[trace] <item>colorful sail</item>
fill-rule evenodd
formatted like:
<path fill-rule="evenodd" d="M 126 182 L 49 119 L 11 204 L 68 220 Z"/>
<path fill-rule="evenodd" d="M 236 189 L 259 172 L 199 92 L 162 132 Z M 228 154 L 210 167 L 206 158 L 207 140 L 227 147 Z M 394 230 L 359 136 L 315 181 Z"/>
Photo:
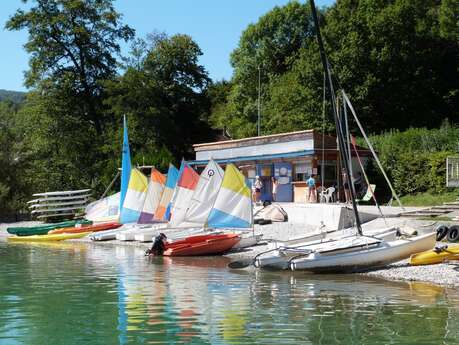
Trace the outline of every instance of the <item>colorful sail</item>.
<path fill-rule="evenodd" d="M 177 168 L 170 163 L 169 167 L 166 181 L 163 193 L 157 209 L 156 210 L 153 219 L 156 220 L 167 220 L 165 217 L 167 208 L 171 200 L 177 183 L 179 172 Z"/>
<path fill-rule="evenodd" d="M 200 175 L 198 183 L 195 189 L 187 210 L 185 216 L 183 226 L 204 226 L 218 194 L 223 179 L 224 173 L 223 169 L 213 160 L 210 161 Z"/>
<path fill-rule="evenodd" d="M 137 222 L 139 218 L 145 199 L 148 186 L 148 180 L 146 176 L 136 169 L 132 169 L 127 192 L 123 206 L 120 216 L 120 223 L 126 224 L 127 223 Z"/>
<path fill-rule="evenodd" d="M 145 200 L 141 214 L 139 218 L 138 223 L 152 223 L 153 221 L 154 213 L 158 206 L 162 196 L 164 189 L 164 185 L 166 181 L 166 176 L 162 174 L 154 168 L 152 168 L 150 179 Z"/>
<path fill-rule="evenodd" d="M 164 218 L 164 219 L 169 221 L 171 216 L 171 210 L 176 200 L 177 196 L 177 185 L 176 185 L 173 192 L 172 197 L 168 205 L 167 204 L 166 212 Z M 177 180 L 177 184 L 180 179 L 183 173 L 185 165 L 185 163 L 184 159 L 182 159 L 178 174 Z"/>
<path fill-rule="evenodd" d="M 85 218 L 94 221 L 98 221 L 110 217 L 114 217 L 119 215 L 120 192 L 117 193 L 99 200 L 93 202 L 86 206 L 85 211 Z"/>
<path fill-rule="evenodd" d="M 126 116 L 123 116 L 123 135 L 122 158 L 121 180 L 120 197 L 120 201 L 119 208 L 121 211 L 125 199 L 128 187 L 130 177 L 131 173 L 131 165 L 130 152 L 128 136 L 128 129 L 127 125 Z"/>
<path fill-rule="evenodd" d="M 171 215 L 169 225 L 172 227 L 180 226 L 180 225 L 184 220 L 186 212 L 189 205 L 195 189 L 199 180 L 199 176 L 194 170 L 194 169 L 184 162 L 183 165 L 182 173 L 179 178 L 177 185 L 176 190 L 174 197 L 174 201 L 171 208 Z"/>
<path fill-rule="evenodd" d="M 208 227 L 221 228 L 248 228 L 252 226 L 253 222 L 253 215 L 252 208 L 251 193 L 245 182 L 245 178 L 233 164 L 228 164 L 226 168 L 222 183 L 214 205 L 209 215 L 207 223 Z"/>

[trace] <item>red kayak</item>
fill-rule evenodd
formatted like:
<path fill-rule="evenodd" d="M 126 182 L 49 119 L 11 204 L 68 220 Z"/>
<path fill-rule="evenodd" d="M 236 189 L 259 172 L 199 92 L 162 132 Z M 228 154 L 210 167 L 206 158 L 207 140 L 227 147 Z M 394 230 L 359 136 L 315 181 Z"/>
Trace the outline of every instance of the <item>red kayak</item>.
<path fill-rule="evenodd" d="M 73 233 L 90 232 L 94 232 L 112 229 L 115 229 L 123 225 L 117 222 L 109 222 L 107 223 L 103 223 L 78 227 L 73 227 L 61 228 L 49 231 L 48 234 L 52 234 Z"/>
<path fill-rule="evenodd" d="M 167 244 L 166 249 L 163 254 L 165 256 L 193 256 L 214 255 L 221 254 L 229 250 L 240 241 L 240 236 L 235 234 L 209 234 L 205 235 L 201 235 L 191 236 L 184 239 L 175 241 Z"/>

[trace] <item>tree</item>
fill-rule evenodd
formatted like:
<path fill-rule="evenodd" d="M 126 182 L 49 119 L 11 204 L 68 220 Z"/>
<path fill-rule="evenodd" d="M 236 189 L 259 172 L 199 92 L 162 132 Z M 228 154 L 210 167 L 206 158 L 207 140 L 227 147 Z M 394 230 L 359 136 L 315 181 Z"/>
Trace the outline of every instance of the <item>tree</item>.
<path fill-rule="evenodd" d="M 112 78 L 116 74 L 117 62 L 114 55 L 120 53 L 119 39 L 129 41 L 134 35 L 134 30 L 127 26 L 120 23 L 121 16 L 113 9 L 112 0 L 36 0 L 36 5 L 26 12 L 19 9 L 6 23 L 7 30 L 16 30 L 27 29 L 29 33 L 29 39 L 25 46 L 26 51 L 32 55 L 29 61 L 30 70 L 26 72 L 25 84 L 29 87 L 55 87 L 70 90 L 72 96 L 79 99 L 78 116 L 84 121 L 88 121 L 95 126 L 97 133 L 101 133 L 103 124 L 99 107 L 100 97 L 103 90 L 99 81 Z M 52 84 L 42 83 L 50 80 Z"/>
<path fill-rule="evenodd" d="M 24 106 L 19 113 L 19 126 L 24 136 L 24 154 L 29 157 L 29 168 L 22 172 L 34 191 L 53 190 L 67 188 L 96 187 L 95 196 L 104 187 L 101 182 L 107 183 L 113 176 L 105 176 L 104 171 L 108 158 L 106 149 L 108 129 L 112 127 L 113 117 L 107 114 L 103 101 L 105 97 L 104 81 L 116 78 L 118 65 L 117 56 L 120 51 L 119 40 L 131 40 L 134 35 L 134 30 L 121 23 L 121 15 L 114 10 L 111 0 L 36 0 L 28 10 L 19 10 L 5 23 L 8 30 L 28 29 L 29 37 L 24 49 L 30 54 L 29 69 L 25 75 L 25 85 L 32 89 Z"/>
<path fill-rule="evenodd" d="M 267 106 L 270 102 L 272 83 L 280 83 L 279 78 L 290 71 L 301 53 L 302 49 L 314 43 L 314 34 L 312 30 L 312 19 L 310 15 L 309 5 L 296 2 L 291 2 L 284 6 L 275 8 L 259 19 L 257 23 L 249 25 L 242 34 L 238 46 L 231 54 L 231 63 L 234 69 L 232 80 L 232 88 L 228 95 L 226 104 L 218 108 L 219 112 L 212 115 L 213 121 L 229 129 L 232 136 L 237 137 L 242 137 L 256 134 L 258 87 L 259 71 L 261 78 L 262 110 L 263 120 L 270 110 Z M 271 131 L 269 125 L 265 128 L 266 121 L 262 120 L 262 129 Z M 295 88 L 290 91 L 296 92 Z"/>
<path fill-rule="evenodd" d="M 147 43 L 136 42 L 137 56 L 133 63 L 129 64 L 124 74 L 114 81 L 110 81 L 106 84 L 108 96 L 106 103 L 110 108 L 110 112 L 115 113 L 119 119 L 121 114 L 127 114 L 129 119 L 130 139 L 133 152 L 138 152 L 142 155 L 148 157 L 161 166 L 167 167 L 168 159 L 172 158 L 178 161 L 183 157 L 192 158 L 191 144 L 207 140 L 211 132 L 206 120 L 210 105 L 206 92 L 210 82 L 207 72 L 204 67 L 198 64 L 198 58 L 202 53 L 198 45 L 188 35 L 176 35 L 169 37 L 163 34 L 156 34 L 150 37 Z M 143 52 L 138 52 L 139 47 L 147 47 Z"/>
<path fill-rule="evenodd" d="M 454 121 L 458 121 L 457 105 L 458 79 L 457 59 L 459 55 L 459 42 L 440 35 L 439 10 L 441 6 L 437 0 L 403 0 L 384 2 L 374 0 L 360 1 L 344 0 L 337 3 L 326 12 L 325 34 L 331 61 L 342 85 L 349 93 L 367 129 L 376 132 L 391 128 L 405 129 L 411 126 L 439 127 L 446 116 Z"/>

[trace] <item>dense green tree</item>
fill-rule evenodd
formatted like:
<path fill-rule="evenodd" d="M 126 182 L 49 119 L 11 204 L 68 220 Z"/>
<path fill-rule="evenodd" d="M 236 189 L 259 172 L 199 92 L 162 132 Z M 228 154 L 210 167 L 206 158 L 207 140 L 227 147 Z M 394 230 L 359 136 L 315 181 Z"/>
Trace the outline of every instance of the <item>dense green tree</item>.
<path fill-rule="evenodd" d="M 458 87 L 459 71 L 456 65 L 459 57 L 459 41 L 440 34 L 440 21 L 449 18 L 448 14 L 438 15 L 453 7 L 433 0 L 405 0 L 387 1 L 365 0 L 360 1 L 344 0 L 338 2 L 327 11 L 324 30 L 331 61 L 342 85 L 349 93 L 365 125 L 369 130 L 377 132 L 392 128 L 404 129 L 413 126 L 438 127 L 446 116 L 455 122 L 459 121 L 457 109 L 458 103 Z"/>
<path fill-rule="evenodd" d="M 379 132 L 392 128 L 404 129 L 413 126 L 438 127 L 446 117 L 458 123 L 459 73 L 457 62 L 459 58 L 458 21 L 458 0 L 435 1 L 409 0 L 380 1 L 376 0 L 342 0 L 319 13 L 326 49 L 337 80 L 336 88 L 343 87 L 349 94 L 367 130 L 371 132 Z M 234 72 L 226 101 L 215 107 L 211 116 L 212 122 L 229 128 L 235 137 L 254 135 L 256 131 L 258 84 L 258 67 L 261 67 L 262 101 L 262 128 L 264 134 L 308 128 L 322 128 L 322 68 L 309 12 L 309 5 L 292 2 L 284 6 L 275 8 L 246 29 L 242 34 L 239 44 L 231 56 Z M 327 116 L 326 130 L 331 130 L 330 115 Z"/>
<path fill-rule="evenodd" d="M 25 85 L 32 89 L 25 105 L 18 114 L 20 129 L 23 133 L 24 141 L 23 153 L 29 157 L 30 169 L 25 169 L 23 175 L 35 191 L 54 190 L 66 188 L 96 187 L 95 196 L 112 177 L 104 176 L 105 161 L 109 160 L 106 148 L 108 129 L 112 127 L 113 119 L 104 106 L 104 81 L 116 78 L 118 65 L 117 56 L 120 51 L 119 41 L 132 39 L 134 32 L 131 28 L 121 23 L 121 15 L 114 10 L 111 0 L 35 0 L 27 10 L 19 10 L 5 23 L 8 30 L 27 30 L 30 35 L 24 49 L 30 54 L 29 69 L 25 75 Z"/>
<path fill-rule="evenodd" d="M 197 44 L 188 35 L 176 35 L 168 37 L 163 34 L 157 34 L 150 37 L 147 43 L 136 42 L 137 57 L 128 66 L 124 74 L 116 80 L 106 83 L 108 97 L 106 103 L 110 106 L 110 110 L 120 118 L 121 114 L 127 114 L 129 119 L 131 150 L 149 158 L 149 162 L 165 167 L 172 157 L 178 162 L 182 157 L 192 158 L 191 144 L 209 139 L 210 129 L 206 121 L 210 106 L 206 92 L 210 80 L 206 71 L 198 62 L 201 51 Z"/>
<path fill-rule="evenodd" d="M 262 132 L 272 129 L 265 125 L 272 120 L 264 118 L 271 112 L 267 105 L 271 96 L 271 83 L 282 84 L 279 78 L 290 71 L 301 53 L 301 49 L 305 48 L 314 43 L 313 29 L 308 5 L 303 5 L 298 2 L 292 2 L 283 7 L 276 7 L 265 15 L 260 18 L 257 23 L 249 25 L 242 34 L 238 46 L 231 55 L 231 63 L 234 69 L 231 92 L 229 92 L 224 108 L 218 107 L 218 112 L 212 115 L 213 121 L 225 126 L 234 137 L 241 137 L 256 134 L 258 87 L 258 79 L 260 75 L 262 102 L 261 110 L 262 118 Z M 288 86 L 291 93 L 297 91 Z"/>
<path fill-rule="evenodd" d="M 0 219 L 12 214 L 14 210 L 19 209 L 24 197 L 27 193 L 22 184 L 21 178 L 21 174 L 26 163 L 23 156 L 20 151 L 21 142 L 17 130 L 17 121 L 16 117 L 18 106 L 10 101 L 0 102 Z"/>
<path fill-rule="evenodd" d="M 45 88 L 43 91 L 48 92 L 48 88 L 64 89 L 63 92 L 68 96 L 79 98 L 78 107 L 74 111 L 84 121 L 89 121 L 95 128 L 99 135 L 102 131 L 103 123 L 100 108 L 100 97 L 103 90 L 100 82 L 115 76 L 117 65 L 116 56 L 120 51 L 119 40 L 130 40 L 135 33 L 129 26 L 121 24 L 120 19 L 121 15 L 114 10 L 111 0 L 36 0 L 34 5 L 28 11 L 18 10 L 6 23 L 7 30 L 18 30 L 27 29 L 30 37 L 24 47 L 30 55 L 29 64 L 30 68 L 25 75 L 25 84 L 29 87 Z"/>

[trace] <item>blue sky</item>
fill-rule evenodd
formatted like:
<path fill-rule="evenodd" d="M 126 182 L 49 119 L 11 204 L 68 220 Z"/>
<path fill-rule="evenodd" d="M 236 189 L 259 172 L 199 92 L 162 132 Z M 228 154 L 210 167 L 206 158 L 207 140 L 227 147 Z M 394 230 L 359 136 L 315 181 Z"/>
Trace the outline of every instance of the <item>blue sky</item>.
<path fill-rule="evenodd" d="M 248 24 L 256 22 L 258 18 L 277 5 L 285 5 L 289 0 L 123 0 L 115 0 L 114 4 L 118 12 L 123 14 L 123 22 L 128 24 L 135 29 L 137 37 L 145 37 L 147 33 L 157 31 L 169 34 L 184 33 L 191 35 L 198 44 L 203 52 L 200 62 L 209 72 L 211 78 L 215 80 L 231 78 L 232 70 L 229 61 L 230 53 L 237 45 L 241 32 L 246 28 Z M 27 39 L 27 32 L 10 32 L 3 29 L 5 23 L 17 8 L 23 7 L 21 0 L 1 0 L 0 5 L 0 21 L 1 25 L 0 38 L 2 49 L 0 56 L 0 89 L 24 91 L 23 80 L 23 73 L 28 67 L 28 56 L 22 47 Z M 316 0 L 316 5 L 319 7 L 331 5 L 335 0 Z M 127 53 L 127 46 L 122 51 Z"/>

